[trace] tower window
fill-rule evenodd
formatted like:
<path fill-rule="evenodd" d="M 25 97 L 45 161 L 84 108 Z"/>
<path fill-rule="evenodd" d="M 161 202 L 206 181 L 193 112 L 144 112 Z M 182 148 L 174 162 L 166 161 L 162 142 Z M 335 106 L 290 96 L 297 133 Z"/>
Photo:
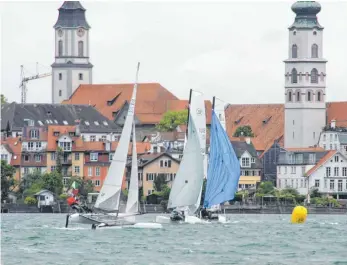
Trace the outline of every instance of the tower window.
<path fill-rule="evenodd" d="M 311 72 L 311 83 L 318 83 L 318 73 L 317 69 L 313 68 Z"/>
<path fill-rule="evenodd" d="M 322 97 L 321 94 L 320 90 L 317 94 L 317 101 L 319 101 L 320 102 Z"/>
<path fill-rule="evenodd" d="M 293 45 L 292 46 L 292 58 L 297 58 L 298 54 L 297 55 L 298 49 L 298 48 L 296 44 L 295 44 Z"/>
<path fill-rule="evenodd" d="M 63 55 L 63 41 L 61 40 L 59 40 L 58 45 L 58 55 L 61 56 Z"/>
<path fill-rule="evenodd" d="M 59 73 L 59 80 L 62 80 L 62 73 Z"/>
<path fill-rule="evenodd" d="M 83 80 L 83 74 L 81 73 L 79 73 L 79 80 Z"/>
<path fill-rule="evenodd" d="M 79 57 L 83 57 L 84 52 L 83 51 L 83 41 L 79 41 L 78 44 L 78 55 Z"/>
<path fill-rule="evenodd" d="M 59 90 L 59 95 L 61 98 L 62 94 L 62 90 Z"/>
<path fill-rule="evenodd" d="M 293 31 L 293 35 L 296 35 L 296 31 Z"/>
<path fill-rule="evenodd" d="M 288 101 L 291 102 L 292 100 L 292 92 L 289 91 L 288 94 Z"/>
<path fill-rule="evenodd" d="M 313 35 L 317 35 L 317 32 L 315 31 L 313 31 Z"/>
<path fill-rule="evenodd" d="M 299 91 L 295 94 L 297 94 L 297 102 L 301 101 L 300 100 L 300 91 Z"/>
<path fill-rule="evenodd" d="M 297 83 L 297 70 L 294 68 L 293 67 L 291 74 L 291 83 Z"/>
<path fill-rule="evenodd" d="M 317 44 L 313 44 L 311 48 L 311 57 L 314 58 L 318 58 L 318 46 Z"/>
<path fill-rule="evenodd" d="M 307 101 L 311 101 L 311 93 L 312 92 L 308 91 L 307 96 Z"/>

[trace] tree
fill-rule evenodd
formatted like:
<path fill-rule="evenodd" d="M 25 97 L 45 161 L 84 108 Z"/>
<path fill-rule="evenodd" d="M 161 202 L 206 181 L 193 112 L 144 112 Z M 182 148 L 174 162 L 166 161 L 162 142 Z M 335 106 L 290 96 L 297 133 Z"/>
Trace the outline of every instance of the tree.
<path fill-rule="evenodd" d="M 186 124 L 187 122 L 188 114 L 188 110 L 182 110 L 180 111 L 170 111 L 166 112 L 157 126 L 156 125 L 157 129 L 158 129 L 162 131 L 174 131 L 177 127 L 179 125 Z"/>
<path fill-rule="evenodd" d="M 320 195 L 318 188 L 312 187 L 310 191 L 310 197 L 313 198 L 319 198 L 321 197 L 321 193 Z"/>
<path fill-rule="evenodd" d="M 7 99 L 2 93 L 1 95 L 1 105 L 2 105 L 7 103 Z"/>
<path fill-rule="evenodd" d="M 154 188 L 157 192 L 161 192 L 165 186 L 166 186 L 167 182 L 164 175 L 162 174 L 158 174 L 158 175 L 155 179 L 153 183 L 154 184 Z"/>
<path fill-rule="evenodd" d="M 80 196 L 86 199 L 88 195 L 88 193 L 92 193 L 94 190 L 94 185 L 92 181 L 84 177 L 82 178 L 76 176 L 72 176 L 68 181 L 67 186 L 69 189 L 74 181 L 77 182 Z"/>
<path fill-rule="evenodd" d="M 63 155 L 63 151 L 61 147 L 58 147 L 56 153 L 56 172 L 59 172 L 57 173 L 62 174 L 62 165 Z"/>
<path fill-rule="evenodd" d="M 254 137 L 254 133 L 252 131 L 251 127 L 248 125 L 244 126 L 241 126 L 237 128 L 233 136 L 236 137 L 244 136 L 245 137 Z"/>
<path fill-rule="evenodd" d="M 260 196 L 269 194 L 273 194 L 275 190 L 274 187 L 273 183 L 270 181 L 264 181 L 266 182 L 261 182 L 261 183 L 258 188 L 257 190 L 257 194 L 261 195 Z"/>
<path fill-rule="evenodd" d="M 63 179 L 61 174 L 60 174 L 56 171 L 49 173 L 44 173 L 46 174 L 42 175 L 43 189 L 46 189 L 57 195 L 59 195 L 62 193 L 63 189 Z"/>
<path fill-rule="evenodd" d="M 2 200 L 6 200 L 8 198 L 8 194 L 10 190 L 10 189 L 14 184 L 14 175 L 16 171 L 16 169 L 12 166 L 8 164 L 7 163 L 5 160 L 1 160 L 1 196 Z"/>

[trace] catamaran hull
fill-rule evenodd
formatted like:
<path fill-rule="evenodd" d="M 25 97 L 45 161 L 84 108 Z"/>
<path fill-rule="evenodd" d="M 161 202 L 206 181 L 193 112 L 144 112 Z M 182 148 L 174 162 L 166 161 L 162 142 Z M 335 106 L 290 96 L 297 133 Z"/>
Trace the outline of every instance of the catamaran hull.
<path fill-rule="evenodd" d="M 130 223 L 134 223 L 135 219 L 135 215 L 139 215 L 139 213 L 137 214 L 123 213 L 119 213 L 118 215 L 114 213 L 104 214 L 87 213 L 83 214 L 79 213 L 75 213 L 68 216 L 68 223 L 90 224 L 99 224 L 106 223 L 106 224 L 115 222 L 120 219 L 122 219 L 126 220 Z"/>

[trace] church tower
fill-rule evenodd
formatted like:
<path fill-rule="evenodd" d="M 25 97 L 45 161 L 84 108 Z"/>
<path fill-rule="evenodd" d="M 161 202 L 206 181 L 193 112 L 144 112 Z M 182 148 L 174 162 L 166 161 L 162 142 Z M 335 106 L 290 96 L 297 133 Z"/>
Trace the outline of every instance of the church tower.
<path fill-rule="evenodd" d="M 92 84 L 92 70 L 93 66 L 89 61 L 89 31 L 90 27 L 85 18 L 85 10 L 79 1 L 65 1 L 59 9 L 59 18 L 54 26 L 55 32 L 55 62 L 51 65 L 52 69 L 52 103 L 60 103 L 64 100 L 68 99 L 80 84 Z"/>
<path fill-rule="evenodd" d="M 320 133 L 326 122 L 326 105 L 325 101 L 326 89 L 326 65 L 327 61 L 323 57 L 323 28 L 319 23 L 316 15 L 320 12 L 321 8 L 320 3 L 313 1 L 298 1 L 292 5 L 292 10 L 296 15 L 294 23 L 289 28 L 289 37 L 288 58 L 285 62 L 285 128 L 284 143 L 285 147 L 307 147 L 317 145 Z"/>

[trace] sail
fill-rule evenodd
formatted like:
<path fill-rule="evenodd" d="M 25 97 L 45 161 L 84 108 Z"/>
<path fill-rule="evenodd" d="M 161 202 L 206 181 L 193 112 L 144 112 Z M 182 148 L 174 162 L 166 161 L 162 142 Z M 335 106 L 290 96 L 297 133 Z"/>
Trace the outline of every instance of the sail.
<path fill-rule="evenodd" d="M 190 105 L 190 111 L 191 117 L 194 122 L 196 129 L 198 132 L 200 146 L 202 155 L 203 155 L 203 175 L 201 176 L 203 179 L 206 178 L 207 172 L 207 167 L 206 144 L 206 120 L 205 103 L 204 99 L 203 94 L 199 93 L 193 91 L 191 98 Z M 195 204 L 195 209 L 189 209 L 193 212 L 195 212 L 200 206 L 201 197 L 202 191 L 202 184 L 201 186 L 199 195 Z M 188 130 L 188 136 L 190 132 Z"/>
<path fill-rule="evenodd" d="M 131 170 L 130 183 L 128 191 L 128 197 L 126 207 L 126 213 L 138 213 L 139 211 L 139 195 L 138 174 L 137 155 L 136 144 L 135 125 L 135 121 L 133 124 L 132 151 L 132 165 Z"/>
<path fill-rule="evenodd" d="M 194 122 L 189 116 L 188 131 L 188 137 L 186 146 L 183 153 L 183 157 L 175 179 L 173 183 L 169 198 L 168 204 L 168 208 L 185 207 L 189 207 L 193 206 L 194 208 L 202 186 L 203 178 L 202 179 L 203 171 L 203 158 L 200 147 L 199 138 L 197 131 L 195 128 Z"/>
<path fill-rule="evenodd" d="M 214 110 L 220 122 L 220 123 L 224 130 L 226 130 L 226 126 L 225 113 L 225 103 L 220 100 L 216 100 L 214 108 Z"/>
<path fill-rule="evenodd" d="M 204 208 L 209 208 L 214 205 L 223 203 L 230 200 L 234 199 L 240 176 L 240 163 L 235 153 L 229 138 L 226 132 L 223 128 L 215 112 L 212 110 L 212 116 L 210 144 L 210 156 L 206 189 L 204 203 Z"/>
<path fill-rule="evenodd" d="M 128 112 L 117 148 L 114 154 L 106 177 L 95 204 L 94 207 L 102 210 L 109 211 L 118 211 L 119 209 L 120 196 L 123 177 L 126 163 L 133 121 L 134 115 L 136 98 L 137 88 L 137 84 L 139 68 L 139 63 L 138 65 L 136 76 L 136 81 L 134 85 L 132 96 L 129 106 Z"/>

